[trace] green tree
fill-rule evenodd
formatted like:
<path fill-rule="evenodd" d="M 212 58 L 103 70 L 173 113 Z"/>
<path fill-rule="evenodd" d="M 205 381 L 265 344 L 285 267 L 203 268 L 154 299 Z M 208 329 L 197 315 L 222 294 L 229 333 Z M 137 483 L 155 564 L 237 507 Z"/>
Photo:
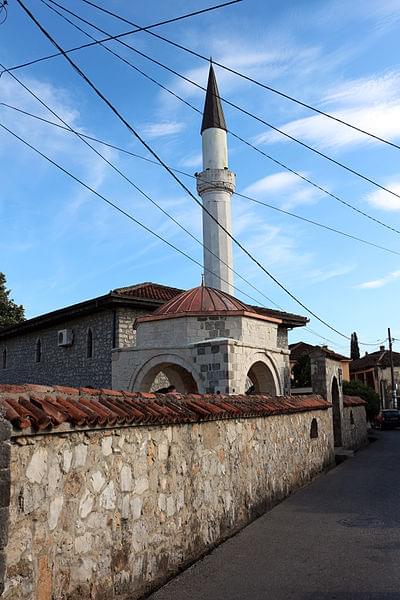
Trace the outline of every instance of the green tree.
<path fill-rule="evenodd" d="M 378 414 L 380 409 L 380 397 L 372 388 L 365 384 L 357 380 L 349 381 L 343 381 L 343 394 L 353 396 L 358 396 L 367 402 L 366 409 L 367 419 L 370 420 Z"/>
<path fill-rule="evenodd" d="M 24 312 L 24 307 L 21 305 L 18 306 L 10 297 L 11 290 L 6 288 L 6 276 L 0 271 L 0 329 L 19 323 L 25 319 Z"/>
<path fill-rule="evenodd" d="M 310 358 L 307 354 L 302 354 L 299 358 L 294 366 L 292 370 L 293 380 L 293 387 L 307 387 L 311 386 L 311 367 Z"/>
<path fill-rule="evenodd" d="M 351 343 L 350 356 L 352 360 L 359 359 L 360 357 L 360 353 L 357 335 L 356 331 L 351 334 Z"/>

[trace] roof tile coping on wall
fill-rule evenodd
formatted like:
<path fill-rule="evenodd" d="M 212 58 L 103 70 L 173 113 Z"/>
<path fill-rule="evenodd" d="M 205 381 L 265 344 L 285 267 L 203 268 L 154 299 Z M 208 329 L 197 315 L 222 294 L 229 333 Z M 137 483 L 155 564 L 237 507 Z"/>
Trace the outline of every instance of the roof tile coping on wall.
<path fill-rule="evenodd" d="M 272 397 L 265 395 L 240 395 L 162 394 L 121 391 L 106 389 L 78 388 L 27 384 L 23 385 L 2 384 L 0 388 L 0 407 L 4 408 L 5 418 L 13 425 L 13 436 L 37 433 L 72 431 L 78 429 L 108 428 L 117 426 L 177 424 L 213 420 L 258 417 L 326 409 L 330 408 L 331 404 L 318 395 Z"/>
<path fill-rule="evenodd" d="M 368 403 L 367 402 L 358 396 L 355 396 L 343 395 L 343 406 L 345 407 L 349 407 L 364 406 Z"/>

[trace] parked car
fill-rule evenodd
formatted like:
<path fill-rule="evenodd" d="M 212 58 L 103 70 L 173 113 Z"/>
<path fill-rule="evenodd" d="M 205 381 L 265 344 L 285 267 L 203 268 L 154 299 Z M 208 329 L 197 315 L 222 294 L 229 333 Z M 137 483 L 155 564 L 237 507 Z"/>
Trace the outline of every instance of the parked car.
<path fill-rule="evenodd" d="M 382 429 L 389 429 L 393 428 L 400 427 L 400 411 L 395 409 L 383 409 L 375 419 L 374 422 L 375 427 Z"/>

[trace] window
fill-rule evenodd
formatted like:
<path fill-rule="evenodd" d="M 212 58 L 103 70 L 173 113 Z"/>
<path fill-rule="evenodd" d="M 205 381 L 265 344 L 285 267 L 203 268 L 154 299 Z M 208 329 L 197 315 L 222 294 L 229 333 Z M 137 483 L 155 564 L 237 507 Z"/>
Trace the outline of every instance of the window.
<path fill-rule="evenodd" d="M 92 358 L 93 356 L 93 334 L 91 329 L 89 328 L 87 332 L 87 352 L 86 354 L 87 358 Z"/>
<path fill-rule="evenodd" d="M 5 348 L 2 353 L 2 368 L 5 369 L 7 368 L 7 349 Z"/>
<path fill-rule="evenodd" d="M 42 345 L 41 340 L 39 337 L 36 342 L 35 351 L 35 362 L 37 363 L 41 362 L 42 356 Z"/>
<path fill-rule="evenodd" d="M 313 418 L 311 423 L 310 432 L 310 438 L 313 439 L 318 438 L 318 427 L 317 420 L 314 418 Z"/>
<path fill-rule="evenodd" d="M 350 412 L 350 423 L 351 425 L 355 425 L 353 413 L 352 409 Z"/>

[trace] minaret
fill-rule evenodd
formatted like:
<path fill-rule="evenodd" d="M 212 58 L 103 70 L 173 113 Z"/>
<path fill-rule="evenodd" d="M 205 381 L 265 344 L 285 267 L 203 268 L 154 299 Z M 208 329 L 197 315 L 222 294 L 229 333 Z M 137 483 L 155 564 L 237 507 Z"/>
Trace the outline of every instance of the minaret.
<path fill-rule="evenodd" d="M 226 125 L 213 67 L 211 63 L 210 68 L 202 124 L 201 128 L 202 142 L 203 171 L 197 174 L 197 190 L 202 199 L 203 205 L 227 231 L 231 233 L 231 196 L 235 189 L 235 176 L 228 168 L 227 135 Z M 221 290 L 233 295 L 233 272 L 227 267 L 233 267 L 232 250 L 232 240 L 207 213 L 203 211 L 203 230 L 205 282 L 206 286 Z"/>

